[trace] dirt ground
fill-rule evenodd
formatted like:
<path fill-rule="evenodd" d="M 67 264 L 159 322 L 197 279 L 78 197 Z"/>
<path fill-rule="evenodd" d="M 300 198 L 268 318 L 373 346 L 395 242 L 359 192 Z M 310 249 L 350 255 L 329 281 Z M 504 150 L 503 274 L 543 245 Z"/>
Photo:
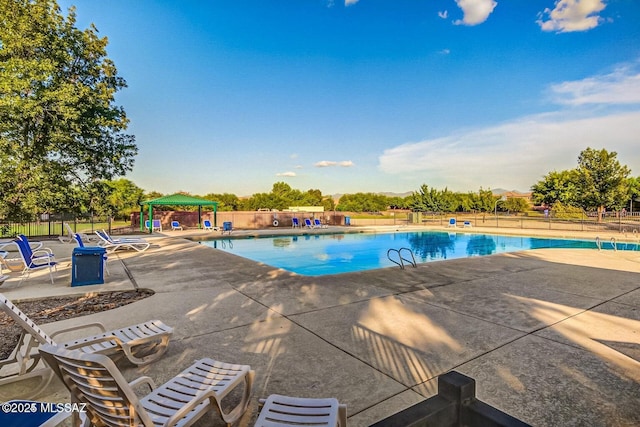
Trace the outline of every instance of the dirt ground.
<path fill-rule="evenodd" d="M 19 308 L 32 320 L 39 325 L 113 309 L 151 296 L 154 292 L 150 290 L 138 290 L 136 291 L 119 291 L 103 293 L 93 296 L 71 297 L 53 297 L 16 303 L 15 305 Z M 18 343 L 22 329 L 16 325 L 12 318 L 2 311 L 0 315 L 0 361 L 8 358 Z"/>

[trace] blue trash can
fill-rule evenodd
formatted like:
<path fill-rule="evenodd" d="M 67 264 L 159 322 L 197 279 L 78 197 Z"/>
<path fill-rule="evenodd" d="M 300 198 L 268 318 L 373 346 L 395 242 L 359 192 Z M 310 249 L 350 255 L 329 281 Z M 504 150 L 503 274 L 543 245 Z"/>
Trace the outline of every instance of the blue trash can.
<path fill-rule="evenodd" d="M 72 273 L 71 286 L 80 286 L 96 284 L 104 284 L 104 258 L 106 253 L 106 249 L 101 247 L 75 247 L 72 253 Z"/>
<path fill-rule="evenodd" d="M 351 220 L 350 216 L 345 216 L 344 219 L 345 226 L 350 226 L 350 218 Z"/>

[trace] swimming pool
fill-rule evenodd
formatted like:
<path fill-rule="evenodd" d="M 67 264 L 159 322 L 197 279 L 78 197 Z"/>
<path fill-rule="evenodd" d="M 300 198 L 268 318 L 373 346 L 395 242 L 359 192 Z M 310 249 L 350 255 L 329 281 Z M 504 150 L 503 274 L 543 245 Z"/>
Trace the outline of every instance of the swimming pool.
<path fill-rule="evenodd" d="M 305 276 L 316 276 L 361 271 L 396 266 L 387 256 L 387 251 L 391 249 L 410 248 L 417 262 L 422 263 L 443 260 L 479 256 L 541 248 L 576 248 L 597 249 L 595 241 L 463 233 L 431 232 L 408 232 L 403 233 L 292 235 L 294 236 L 262 237 L 204 241 L 200 243 L 243 257 Z M 617 243 L 617 249 L 640 250 L 637 244 L 625 244 Z M 604 242 L 601 249 L 613 249 L 611 243 Z"/>

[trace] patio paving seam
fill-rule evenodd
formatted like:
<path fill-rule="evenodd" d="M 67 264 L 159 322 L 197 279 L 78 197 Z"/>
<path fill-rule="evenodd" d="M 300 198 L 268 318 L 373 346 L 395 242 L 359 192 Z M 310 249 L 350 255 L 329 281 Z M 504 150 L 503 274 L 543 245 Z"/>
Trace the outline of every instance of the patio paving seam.
<path fill-rule="evenodd" d="M 139 288 L 137 281 L 136 281 L 124 260 L 114 253 L 114 254 L 121 263 L 125 272 L 125 273 L 131 282 L 134 288 L 134 289 L 138 290 Z"/>
<path fill-rule="evenodd" d="M 592 311 L 596 308 L 611 302 L 615 303 L 613 300 L 636 290 L 640 289 L 640 285 L 639 287 L 601 302 L 583 310 L 556 321 L 550 324 L 536 329 L 529 332 L 521 331 L 514 328 L 510 328 L 524 333 L 524 335 L 515 338 L 481 354 L 473 357 L 451 368 L 453 370 L 465 364 L 485 356 L 518 341 L 526 338 L 529 336 L 533 336 L 566 346 L 590 353 L 591 352 L 579 346 L 575 346 L 565 342 L 557 340 L 537 334 L 539 332 L 564 322 L 582 314 Z M 419 384 L 423 384 L 434 378 L 427 380 Z M 503 326 L 509 328 L 508 326 L 498 324 L 499 326 Z M 492 323 L 496 323 L 481 319 L 479 319 Z M 425 304 L 429 304 L 427 301 Z"/>

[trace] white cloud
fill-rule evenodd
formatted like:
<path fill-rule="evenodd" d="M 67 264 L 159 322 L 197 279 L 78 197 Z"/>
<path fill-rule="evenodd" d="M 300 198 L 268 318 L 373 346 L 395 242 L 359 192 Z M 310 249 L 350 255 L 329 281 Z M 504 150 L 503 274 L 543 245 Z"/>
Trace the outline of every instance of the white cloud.
<path fill-rule="evenodd" d="M 354 166 L 354 164 L 351 160 L 341 161 L 340 162 L 323 160 L 318 162 L 314 164 L 314 166 L 319 167 L 330 167 L 335 166 L 346 167 L 350 167 Z"/>
<path fill-rule="evenodd" d="M 634 66 L 623 66 L 606 75 L 592 77 L 581 80 L 558 83 L 551 86 L 551 90 L 554 96 L 554 101 L 560 104 L 576 106 L 595 104 L 605 105 L 640 104 L 640 71 L 636 70 Z"/>
<path fill-rule="evenodd" d="M 281 177 L 293 177 L 297 176 L 295 172 L 288 171 L 290 172 L 285 172 L 277 173 L 276 176 Z"/>
<path fill-rule="evenodd" d="M 357 3 L 360 0 L 345 0 L 345 6 L 349 6 Z"/>
<path fill-rule="evenodd" d="M 597 14 L 606 8 L 605 0 L 557 0 L 553 10 L 546 8 L 543 12 L 539 13 L 537 22 L 543 31 L 571 32 L 578 31 L 585 31 L 596 27 L 604 20 Z M 545 15 L 548 19 L 544 20 Z"/>
<path fill-rule="evenodd" d="M 438 12 L 438 16 L 443 19 L 446 19 L 448 16 L 448 11 L 446 10 L 444 11 L 440 11 Z"/>
<path fill-rule="evenodd" d="M 455 0 L 458 6 L 463 12 L 463 19 L 454 21 L 454 24 L 459 25 L 467 25 L 471 26 L 480 24 L 486 21 L 497 5 L 497 2 L 493 0 Z"/>
<path fill-rule="evenodd" d="M 386 150 L 379 158 L 379 168 L 385 173 L 419 178 L 430 186 L 441 187 L 447 186 L 456 191 L 476 190 L 481 186 L 526 190 L 549 171 L 569 169 L 576 166 L 578 154 L 587 147 L 602 148 L 620 153 L 618 158 L 638 175 L 640 171 L 640 159 L 637 146 L 637 137 L 640 133 L 640 111 L 624 112 L 597 117 L 593 116 L 576 118 L 562 112 L 532 116 L 488 128 L 474 130 L 446 137 L 405 144 Z"/>
<path fill-rule="evenodd" d="M 320 161 L 314 164 L 314 166 L 319 167 L 326 167 L 335 166 L 337 163 L 334 161 L 329 161 L 323 160 L 325 161 Z"/>
<path fill-rule="evenodd" d="M 446 55 L 450 54 L 450 49 L 443 49 L 438 52 L 441 54 Z"/>
<path fill-rule="evenodd" d="M 419 180 L 431 186 L 446 186 L 457 191 L 476 190 L 479 186 L 526 190 L 549 171 L 569 169 L 576 167 L 578 154 L 587 147 L 600 148 L 618 152 L 620 161 L 630 167 L 634 175 L 640 174 L 640 150 L 637 141 L 640 130 L 640 60 L 619 67 L 609 74 L 555 84 L 549 87 L 556 103 L 572 107 L 568 109 L 516 119 L 509 122 L 484 128 L 470 130 L 445 137 L 404 144 L 385 150 L 379 158 L 379 170 L 407 179 Z"/>

